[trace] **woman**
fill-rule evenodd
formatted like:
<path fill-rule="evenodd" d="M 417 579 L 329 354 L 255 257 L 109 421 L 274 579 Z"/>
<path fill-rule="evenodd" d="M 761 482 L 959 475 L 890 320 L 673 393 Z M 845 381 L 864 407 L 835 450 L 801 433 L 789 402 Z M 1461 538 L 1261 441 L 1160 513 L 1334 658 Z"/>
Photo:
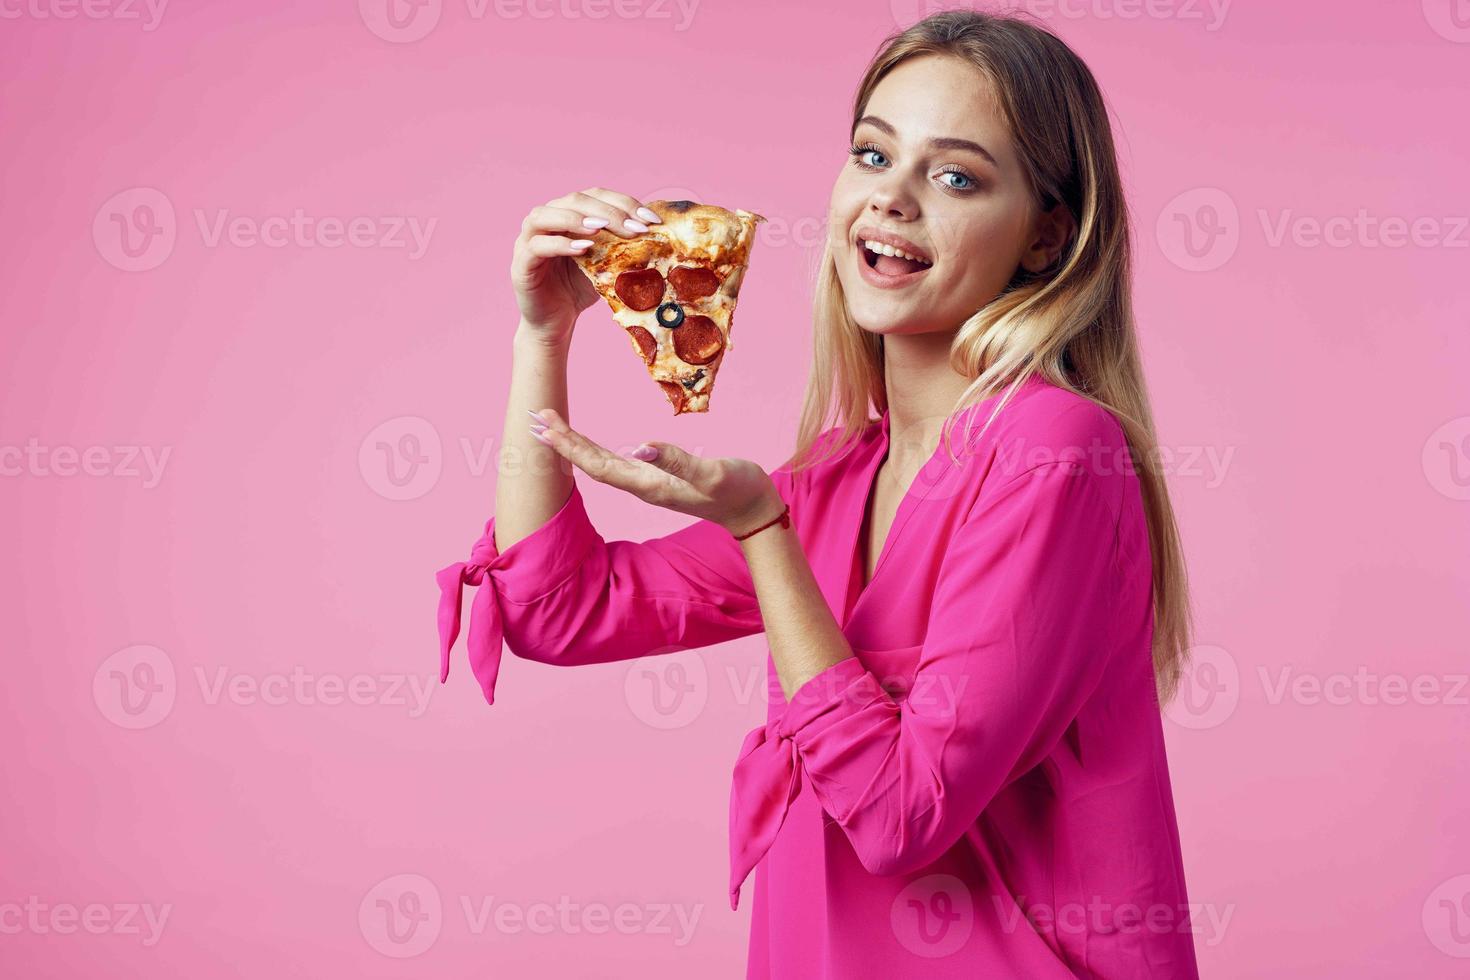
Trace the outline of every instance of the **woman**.
<path fill-rule="evenodd" d="M 750 460 L 699 458 L 660 442 L 620 458 L 575 432 L 568 423 L 565 362 L 575 317 L 598 298 L 571 260 L 589 227 L 633 238 L 658 218 L 630 196 L 594 187 L 532 210 L 517 241 L 512 272 L 520 309 L 504 445 L 558 463 L 500 476 L 496 512 L 470 559 L 440 572 L 443 671 L 458 630 L 461 583 L 478 584 L 468 645 L 477 676 L 491 702 L 503 637 L 518 656 L 559 665 L 607 662 L 767 633 L 772 690 L 768 723 L 747 735 L 735 767 L 731 804 L 732 909 L 744 879 L 756 866 L 749 977 L 1196 977 L 1197 971 L 1159 710 L 1174 689 L 1189 631 L 1184 566 L 1162 475 L 1142 465 L 1157 449 L 1131 321 L 1127 216 L 1104 104 L 1089 70 L 1053 35 L 1021 21 L 964 11 L 934 15 L 888 41 L 868 68 L 855 98 L 852 156 L 835 183 L 815 308 L 815 363 L 792 460 L 769 475 Z M 563 457 L 594 479 L 699 520 L 661 539 L 605 542 L 592 526 Z"/>

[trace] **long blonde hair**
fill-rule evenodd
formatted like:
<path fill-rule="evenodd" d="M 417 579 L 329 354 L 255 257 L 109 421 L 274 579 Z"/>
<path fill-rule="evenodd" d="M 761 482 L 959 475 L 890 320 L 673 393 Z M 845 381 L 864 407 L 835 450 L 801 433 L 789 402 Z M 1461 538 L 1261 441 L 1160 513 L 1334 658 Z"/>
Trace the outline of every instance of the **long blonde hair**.
<path fill-rule="evenodd" d="M 1122 425 L 1141 484 L 1152 555 L 1153 663 L 1160 705 L 1167 704 L 1176 691 L 1193 631 L 1187 576 L 1176 520 L 1163 474 L 1157 467 L 1157 438 L 1138 353 L 1131 299 L 1130 225 L 1105 104 L 1091 71 L 1062 41 L 1043 28 L 1013 16 L 958 10 L 935 14 L 886 39 L 868 66 L 854 99 L 854 127 L 878 83 L 899 63 L 921 55 L 937 54 L 963 58 L 991 81 L 1032 190 L 1044 211 L 1063 201 L 1076 221 L 1076 232 L 1052 267 L 1037 274 L 1020 269 L 1000 295 L 973 314 L 960 327 L 951 346 L 951 367 L 973 381 L 952 410 L 956 414 L 1005 390 L 985 427 L 1033 373 L 1105 407 Z M 847 450 L 869 424 L 869 403 L 886 411 L 882 337 L 863 330 L 849 319 L 829 235 L 817 271 L 814 305 L 814 356 L 791 465 L 798 471 Z M 838 430 L 819 459 L 814 444 L 833 424 Z"/>

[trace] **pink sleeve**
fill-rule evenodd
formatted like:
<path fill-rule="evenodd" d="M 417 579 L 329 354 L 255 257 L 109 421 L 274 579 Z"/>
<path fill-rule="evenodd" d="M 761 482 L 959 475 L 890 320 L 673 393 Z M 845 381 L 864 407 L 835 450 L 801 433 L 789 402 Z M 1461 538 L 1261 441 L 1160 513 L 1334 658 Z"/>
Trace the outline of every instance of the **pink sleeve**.
<path fill-rule="evenodd" d="M 1117 592 L 1113 575 L 1121 480 L 1092 475 L 1085 466 L 1065 459 L 1037 466 L 982 494 L 947 545 L 910 694 L 901 707 L 856 656 L 829 667 L 795 692 L 787 709 L 747 735 L 736 765 L 731 800 L 731 904 L 737 907 L 740 884 L 768 849 L 805 774 L 823 809 L 842 827 L 862 865 L 873 874 L 896 875 L 926 867 L 953 846 L 1002 787 L 1046 757 L 1094 690 L 1111 652 L 1110 611 Z"/>
<path fill-rule="evenodd" d="M 472 549 L 470 560 L 445 567 L 436 574 L 441 593 L 438 616 L 441 649 L 441 683 L 447 679 L 451 650 L 459 632 L 463 585 L 480 586 L 472 605 L 467 640 L 471 669 L 491 705 L 504 645 L 521 658 L 562 666 L 619 661 L 674 648 L 693 649 L 761 632 L 764 625 L 742 548 L 730 533 L 713 522 L 701 519 L 672 534 L 640 542 L 603 540 L 590 521 L 575 481 L 569 498 L 546 524 L 500 553 L 495 546 L 493 516 Z M 788 505 L 792 500 L 790 470 L 778 469 L 770 475 Z"/>

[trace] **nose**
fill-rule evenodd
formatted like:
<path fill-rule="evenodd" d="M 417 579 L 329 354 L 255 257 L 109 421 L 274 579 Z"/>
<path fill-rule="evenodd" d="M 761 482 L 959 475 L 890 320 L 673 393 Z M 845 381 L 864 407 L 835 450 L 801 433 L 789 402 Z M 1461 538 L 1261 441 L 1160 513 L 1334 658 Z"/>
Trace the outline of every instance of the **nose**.
<path fill-rule="evenodd" d="M 873 216 L 897 220 L 911 220 L 917 216 L 917 203 L 902 175 L 892 171 L 875 185 L 869 201 L 869 211 Z"/>

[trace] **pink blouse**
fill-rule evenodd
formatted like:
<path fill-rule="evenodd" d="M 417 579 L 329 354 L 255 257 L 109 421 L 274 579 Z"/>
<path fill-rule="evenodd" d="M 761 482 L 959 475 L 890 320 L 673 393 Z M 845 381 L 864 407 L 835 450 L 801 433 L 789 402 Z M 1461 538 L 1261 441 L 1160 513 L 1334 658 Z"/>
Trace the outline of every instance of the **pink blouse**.
<path fill-rule="evenodd" d="M 1197 978 L 1193 933 L 1151 659 L 1151 560 L 1139 481 L 1129 467 L 1122 429 L 1107 411 L 1040 379 L 1030 379 L 980 437 L 994 400 L 960 412 L 954 431 L 955 465 L 942 441 L 900 502 L 870 584 L 862 587 L 863 522 L 871 488 L 890 441 L 886 410 L 846 455 L 796 475 L 783 466 L 771 475 L 791 511 L 794 532 L 855 655 L 813 677 L 786 702 L 768 656 L 769 721 L 747 734 L 735 760 L 730 808 L 731 908 L 747 875 L 756 867 L 747 977 L 811 979 L 860 977 Z M 468 560 L 439 571 L 442 681 L 459 628 L 462 585 L 485 585 L 474 596 L 468 639 L 471 667 L 490 703 L 504 641 L 521 658 L 561 665 L 601 663 L 718 643 L 763 631 L 760 609 L 740 544 L 707 520 L 646 542 L 605 541 L 590 523 L 577 486 L 551 521 L 500 554 L 491 518 Z"/>

